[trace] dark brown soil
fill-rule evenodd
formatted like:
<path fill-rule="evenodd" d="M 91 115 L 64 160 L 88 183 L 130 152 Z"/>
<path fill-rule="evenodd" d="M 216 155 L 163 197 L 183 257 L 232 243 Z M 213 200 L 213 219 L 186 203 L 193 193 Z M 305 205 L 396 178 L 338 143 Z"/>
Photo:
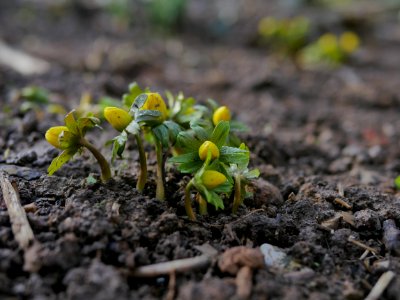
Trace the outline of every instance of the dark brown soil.
<path fill-rule="evenodd" d="M 51 4 L 47 1 L 3 1 L 0 5 L 0 39 L 12 46 L 51 63 L 51 70 L 43 75 L 23 76 L 0 64 L 0 170 L 8 173 L 19 189 L 22 205 L 34 203 L 37 209 L 26 214 L 41 248 L 34 253 L 35 270 L 23 268 L 28 258 L 14 240 L 6 207 L 0 196 L 0 294 L 2 299 L 214 299 L 240 299 L 234 275 L 222 272 L 215 262 L 207 268 L 176 274 L 176 283 L 171 285 L 169 276 L 141 279 L 131 276 L 136 267 L 200 255 L 197 246 L 208 243 L 220 253 L 237 246 L 256 248 L 266 243 L 279 247 L 288 255 L 290 267 L 253 270 L 250 299 L 364 299 L 382 274 L 390 270 L 396 274 L 380 299 L 400 299 L 400 233 L 392 225 L 400 227 L 400 196 L 392 181 L 400 172 L 400 58 L 400 36 L 395 11 L 387 10 L 377 16 L 367 1 L 351 23 L 363 40 L 362 47 L 347 64 L 333 70 L 305 71 L 254 43 L 257 21 L 266 14 L 293 15 L 298 10 L 316 21 L 317 30 L 341 31 L 350 18 L 319 7 L 286 7 L 254 0 L 234 1 L 241 4 L 239 17 L 235 24 L 216 29 L 216 9 L 212 2 L 200 4 L 192 0 L 178 33 L 166 34 L 154 31 L 140 10 L 133 24 L 124 27 L 89 1 L 72 1 L 69 5 Z M 129 145 L 125 161 L 118 161 L 114 168 L 116 175 L 109 184 L 91 183 L 85 179 L 91 174 L 98 179 L 98 168 L 88 153 L 70 162 L 52 177 L 46 176 L 46 169 L 58 152 L 45 142 L 44 133 L 51 126 L 61 124 L 62 116 L 34 112 L 20 113 L 14 93 L 27 85 L 39 85 L 51 91 L 51 99 L 71 109 L 77 106 L 82 93 L 88 91 L 96 98 L 104 95 L 120 98 L 132 80 L 161 92 L 167 89 L 175 93 L 181 91 L 202 101 L 212 98 L 230 106 L 237 118 L 250 126 L 251 131 L 242 137 L 252 152 L 252 166 L 260 169 L 261 177 L 255 184 L 254 198 L 247 201 L 236 216 L 230 214 L 229 208 L 191 222 L 185 215 L 182 188 L 186 179 L 169 167 L 167 182 L 167 201 L 155 201 L 155 168 L 150 167 L 150 182 L 143 196 L 135 191 L 138 165 L 135 144 Z M 116 133 L 104 123 L 104 132 L 94 130 L 89 137 L 110 158 L 111 150 L 103 144 Z M 155 158 L 150 153 L 149 162 L 155 167 Z M 363 256 L 367 246 L 375 249 Z"/>

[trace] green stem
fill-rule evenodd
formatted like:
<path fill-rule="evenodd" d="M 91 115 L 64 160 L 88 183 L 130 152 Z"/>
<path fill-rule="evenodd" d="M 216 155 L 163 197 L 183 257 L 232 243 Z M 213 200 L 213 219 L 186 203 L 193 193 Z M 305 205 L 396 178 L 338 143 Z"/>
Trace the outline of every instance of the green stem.
<path fill-rule="evenodd" d="M 198 199 L 197 197 L 199 204 L 199 213 L 202 215 L 207 215 L 208 213 L 207 205 L 207 201 L 199 194 L 198 195 Z"/>
<path fill-rule="evenodd" d="M 139 154 L 140 169 L 137 183 L 136 188 L 139 192 L 143 192 L 145 185 L 147 181 L 147 161 L 146 156 L 141 138 L 139 134 L 135 134 L 135 137 L 138 148 Z"/>
<path fill-rule="evenodd" d="M 234 198 L 232 212 L 234 214 L 236 214 L 238 209 L 241 204 L 242 200 L 241 189 L 241 180 L 240 175 L 235 175 L 234 177 L 235 185 Z"/>
<path fill-rule="evenodd" d="M 104 157 L 97 149 L 96 147 L 89 142 L 84 138 L 80 138 L 80 145 L 88 149 L 93 155 L 96 159 L 100 166 L 101 170 L 101 178 L 103 182 L 104 182 L 108 181 L 111 177 L 111 171 L 109 165 L 107 161 Z"/>
<path fill-rule="evenodd" d="M 163 148 L 161 142 L 157 140 L 156 136 L 155 138 L 156 149 L 157 163 L 157 168 L 156 189 L 156 198 L 159 200 L 165 200 L 164 176 L 164 165 Z"/>
<path fill-rule="evenodd" d="M 191 189 L 193 185 L 193 181 L 191 180 L 187 185 L 185 189 L 185 199 L 184 197 L 185 209 L 187 214 L 190 220 L 195 221 L 196 219 L 196 218 L 191 205 Z"/>

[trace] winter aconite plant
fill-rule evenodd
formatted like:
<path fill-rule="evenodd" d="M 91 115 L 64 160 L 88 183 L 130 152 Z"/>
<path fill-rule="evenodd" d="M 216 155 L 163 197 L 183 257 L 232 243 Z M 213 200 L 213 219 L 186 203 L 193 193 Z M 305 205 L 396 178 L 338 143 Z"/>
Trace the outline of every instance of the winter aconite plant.
<path fill-rule="evenodd" d="M 226 205 L 233 207 L 231 212 L 236 213 L 246 196 L 250 194 L 248 187 L 252 180 L 258 177 L 259 171 L 248 169 L 250 154 L 249 149 L 242 143 L 236 133 L 247 129 L 244 125 L 232 119 L 231 110 L 226 106 L 219 106 L 214 100 L 209 100 L 207 105 L 198 105 L 194 98 L 187 98 L 181 93 L 175 96 L 166 91 L 168 106 L 161 95 L 147 89 L 142 89 L 134 82 L 129 87 L 129 92 L 124 95 L 120 105 L 106 107 L 103 112 L 104 117 L 119 134 L 109 142 L 113 144 L 112 155 L 112 163 L 117 156 L 122 158 L 129 136 L 133 136 L 136 142 L 139 155 L 140 167 L 136 188 L 139 192 L 143 192 L 148 178 L 147 154 L 144 145 L 145 140 L 154 146 L 157 163 L 156 168 L 156 198 L 163 201 L 166 197 L 165 182 L 166 173 L 165 168 L 168 155 L 173 155 L 168 161 L 176 166 L 179 172 L 190 176 L 184 191 L 184 204 L 188 216 L 192 221 L 197 218 L 192 206 L 192 201 L 196 201 L 199 207 L 198 212 L 202 215 L 208 214 L 208 205 L 214 206 L 215 210 L 224 209 Z M 48 170 L 51 175 L 83 148 L 89 149 L 97 159 L 101 167 L 103 181 L 109 180 L 111 172 L 107 162 L 97 149 L 85 139 L 86 131 L 99 123 L 99 119 L 89 116 L 76 119 L 72 111 L 65 117 L 65 126 L 58 126 L 50 128 L 46 134 L 46 139 L 54 146 L 64 151 L 58 157 L 54 159 Z"/>
<path fill-rule="evenodd" d="M 55 147 L 62 150 L 61 154 L 54 159 L 48 169 L 49 176 L 51 175 L 64 165 L 67 162 L 77 153 L 81 153 L 84 148 L 88 149 L 96 159 L 100 166 L 101 170 L 101 180 L 104 182 L 110 179 L 111 175 L 109 164 L 102 154 L 97 150 L 95 146 L 85 139 L 85 135 L 88 129 L 95 127 L 99 122 L 98 118 L 90 117 L 86 117 L 75 119 L 74 115 L 74 111 L 72 111 L 65 116 L 65 126 L 58 126 L 52 127 L 46 132 L 45 137 L 48 142 Z"/>

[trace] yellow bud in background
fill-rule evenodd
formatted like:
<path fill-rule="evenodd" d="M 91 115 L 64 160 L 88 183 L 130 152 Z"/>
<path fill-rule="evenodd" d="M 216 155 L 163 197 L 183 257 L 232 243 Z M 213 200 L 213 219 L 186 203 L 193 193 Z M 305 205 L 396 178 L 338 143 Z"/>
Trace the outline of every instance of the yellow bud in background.
<path fill-rule="evenodd" d="M 46 140 L 53 146 L 56 148 L 61 149 L 63 149 L 60 144 L 59 139 L 60 134 L 64 131 L 68 131 L 68 128 L 65 126 L 56 126 L 49 128 L 45 134 L 45 136 Z"/>
<path fill-rule="evenodd" d="M 206 160 L 208 152 L 209 150 L 211 153 L 211 158 L 214 159 L 219 157 L 220 153 L 218 148 L 213 142 L 209 141 L 206 141 L 200 146 L 199 151 L 199 156 L 202 161 Z"/>
<path fill-rule="evenodd" d="M 279 22 L 275 19 L 271 17 L 263 17 L 265 18 L 261 19 L 258 25 L 258 32 L 263 36 L 269 37 L 276 33 L 279 28 Z"/>
<path fill-rule="evenodd" d="M 166 119 L 168 114 L 166 105 L 162 97 L 157 93 L 147 93 L 147 99 L 146 101 L 140 109 L 143 110 L 155 110 L 160 111 L 163 120 L 165 120 Z"/>
<path fill-rule="evenodd" d="M 318 44 L 321 50 L 325 53 L 333 53 L 337 52 L 338 48 L 338 40 L 336 36 L 334 34 L 330 33 L 326 33 L 321 36 L 318 41 Z"/>
<path fill-rule="evenodd" d="M 222 106 L 220 107 L 214 111 L 212 119 L 213 119 L 213 123 L 215 126 L 221 121 L 230 121 L 231 119 L 231 114 L 229 108 L 226 106 Z"/>
<path fill-rule="evenodd" d="M 111 124 L 113 128 L 121 132 L 122 131 L 130 124 L 133 119 L 130 115 L 129 113 L 122 109 L 115 107 L 106 107 L 104 110 L 104 116 L 107 121 Z"/>
<path fill-rule="evenodd" d="M 351 53 L 355 51 L 359 46 L 360 44 L 360 40 L 358 36 L 353 32 L 349 31 L 345 31 L 340 37 L 339 40 L 339 44 L 343 51 L 350 54 Z"/>
<path fill-rule="evenodd" d="M 217 171 L 211 170 L 205 170 L 201 178 L 203 185 L 208 189 L 212 189 L 217 187 L 222 184 L 226 182 L 227 179 L 225 175 Z"/>

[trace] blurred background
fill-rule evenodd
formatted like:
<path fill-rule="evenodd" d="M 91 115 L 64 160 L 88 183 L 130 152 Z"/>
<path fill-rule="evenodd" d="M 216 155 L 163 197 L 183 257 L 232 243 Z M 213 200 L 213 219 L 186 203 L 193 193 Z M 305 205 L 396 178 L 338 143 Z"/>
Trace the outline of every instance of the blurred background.
<path fill-rule="evenodd" d="M 400 0 L 369 1 L 365 0 L 289 0 L 281 1 L 245 0 L 130 0 L 18 0 L 0 2 L 0 103 L 4 110 L 24 105 L 28 108 L 47 101 L 56 113 L 78 107 L 89 110 L 99 103 L 117 103 L 132 81 L 162 93 L 167 89 L 176 94 L 180 91 L 201 101 L 211 98 L 230 106 L 239 119 L 249 124 L 254 133 L 267 135 L 279 131 L 283 139 L 305 140 L 314 143 L 316 139 L 330 139 L 334 129 L 347 141 L 367 128 L 373 127 L 379 143 L 396 130 L 399 98 L 400 36 L 399 18 Z M 378 109 L 389 109 L 384 120 L 374 112 Z M 297 131 L 301 126 L 303 133 Z"/>

